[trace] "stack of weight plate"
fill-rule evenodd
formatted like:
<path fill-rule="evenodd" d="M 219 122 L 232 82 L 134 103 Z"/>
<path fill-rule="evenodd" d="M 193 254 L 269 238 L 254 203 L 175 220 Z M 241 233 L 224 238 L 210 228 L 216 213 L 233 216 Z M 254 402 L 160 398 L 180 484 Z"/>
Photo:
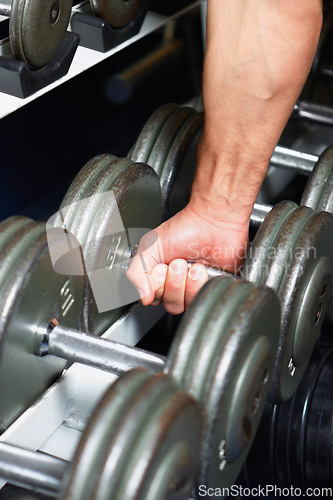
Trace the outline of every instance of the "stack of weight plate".
<path fill-rule="evenodd" d="M 329 203 L 332 189 L 328 189 L 331 169 L 330 156 L 327 152 L 319 162 L 309 182 L 301 208 L 292 202 L 283 202 L 275 206 L 260 227 L 244 267 L 244 275 L 252 284 L 230 277 L 216 278 L 204 287 L 183 319 L 165 365 L 164 374 L 154 378 L 139 369 L 120 379 L 101 401 L 89 422 L 70 468 L 57 461 L 57 470 L 66 471 L 55 489 L 62 499 L 82 500 L 114 498 L 161 500 L 165 498 L 186 499 L 196 470 L 196 498 L 201 483 L 216 488 L 230 486 L 239 473 L 254 438 L 254 444 L 241 476 L 243 484 L 255 486 L 264 482 L 282 487 L 295 486 L 302 488 L 332 485 L 332 477 L 332 347 L 316 345 L 313 356 L 309 359 L 319 335 L 330 296 L 333 237 L 333 220 Z M 129 256 L 138 240 L 133 239 L 128 228 L 153 228 L 160 222 L 161 206 L 166 217 L 177 177 L 191 155 L 192 168 L 204 116 L 190 108 L 166 105 L 156 112 L 143 129 L 128 158 L 119 159 L 111 155 L 97 155 L 81 170 L 69 188 L 53 223 L 56 228 L 52 233 L 50 251 L 58 236 L 72 234 L 81 245 L 79 255 L 87 268 L 113 270 L 119 264 L 119 273 L 112 273 L 116 289 L 123 259 Z M 65 364 L 55 358 L 43 363 L 36 355 L 36 340 L 41 336 L 45 350 L 57 324 L 98 335 L 118 318 L 122 309 L 101 316 L 93 299 L 92 288 L 84 276 L 57 275 L 50 261 L 45 224 L 17 217 L 0 224 L 0 263 L 2 375 L 0 382 L 4 428 L 41 394 Z M 125 236 L 113 227 L 117 211 L 121 215 Z M 117 207 L 101 196 L 110 193 L 116 198 Z M 280 300 L 283 318 L 279 328 L 277 295 Z M 256 438 L 257 427 L 263 410 L 264 416 Z M 191 446 L 190 429 L 197 437 Z M 275 404 L 264 404 L 268 395 Z M 177 400 L 177 405 L 168 406 L 170 400 Z M 183 175 L 189 186 L 192 178 Z M 273 247 L 276 251 L 273 257 L 268 253 Z M 130 465 L 137 471 L 132 477 Z M 97 493 L 93 498 L 90 487 Z"/>

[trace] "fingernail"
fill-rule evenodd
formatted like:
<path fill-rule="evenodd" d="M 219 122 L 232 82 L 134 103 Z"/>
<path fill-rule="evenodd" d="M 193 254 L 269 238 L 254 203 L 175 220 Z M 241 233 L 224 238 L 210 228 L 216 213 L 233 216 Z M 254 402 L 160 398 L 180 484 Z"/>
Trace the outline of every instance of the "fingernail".
<path fill-rule="evenodd" d="M 183 274 L 187 269 L 187 265 L 185 261 L 183 261 L 179 260 L 181 261 L 176 261 L 172 263 L 171 268 L 172 266 L 172 272 L 177 275 Z"/>
<path fill-rule="evenodd" d="M 145 297 L 145 294 L 142 289 L 138 289 L 138 292 L 141 300 L 142 299 Z"/>
<path fill-rule="evenodd" d="M 193 280 L 199 280 L 202 276 L 202 271 L 196 267 L 191 267 L 189 273 L 190 278 Z"/>

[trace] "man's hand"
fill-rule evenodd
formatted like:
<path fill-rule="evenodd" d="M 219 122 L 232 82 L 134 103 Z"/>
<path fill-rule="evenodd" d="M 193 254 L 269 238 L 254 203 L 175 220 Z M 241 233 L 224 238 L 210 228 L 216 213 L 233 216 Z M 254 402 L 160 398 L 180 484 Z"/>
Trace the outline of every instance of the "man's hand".
<path fill-rule="evenodd" d="M 247 244 L 250 215 L 274 149 L 309 73 L 319 38 L 322 22 L 322 0 L 223 0 L 208 0 L 207 21 L 207 43 L 203 79 L 203 97 L 205 112 L 204 128 L 198 151 L 196 175 L 193 183 L 189 205 L 173 218 L 156 229 L 158 239 L 150 248 L 149 235 L 140 243 L 138 257 L 134 259 L 127 275 L 140 292 L 144 304 L 157 303 L 163 300 L 167 310 L 175 314 L 181 313 L 207 279 L 207 274 L 202 265 L 196 264 L 188 272 L 187 265 L 188 260 L 221 267 L 234 272 L 240 264 Z M 142 267 L 142 256 L 147 268 Z"/>
<path fill-rule="evenodd" d="M 218 267 L 234 273 L 239 269 L 246 251 L 248 242 L 248 224 L 240 226 L 218 220 L 210 220 L 197 214 L 189 204 L 180 212 L 157 228 L 154 235 L 148 233 L 141 241 L 137 252 L 126 275 L 139 291 L 143 305 L 158 305 L 162 300 L 167 311 L 174 314 L 180 314 L 188 307 L 197 293 L 208 279 L 207 271 L 203 264 Z M 188 261 L 196 262 L 188 270 Z"/>

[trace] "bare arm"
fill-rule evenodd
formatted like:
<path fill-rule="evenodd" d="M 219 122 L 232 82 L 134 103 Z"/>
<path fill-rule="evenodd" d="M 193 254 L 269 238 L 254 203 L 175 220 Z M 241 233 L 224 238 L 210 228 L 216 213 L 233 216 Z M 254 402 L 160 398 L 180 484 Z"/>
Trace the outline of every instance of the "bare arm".
<path fill-rule="evenodd" d="M 205 114 L 205 126 L 198 152 L 197 169 L 189 204 L 174 217 L 157 228 L 158 239 L 155 245 L 145 252 L 144 257 L 151 281 L 147 284 L 147 276 L 140 267 L 140 259 L 134 259 L 127 275 L 140 290 L 144 304 L 157 303 L 163 300 L 168 311 L 178 314 L 185 309 L 208 277 L 202 264 L 197 264 L 188 273 L 186 260 L 194 260 L 204 263 L 218 265 L 233 272 L 239 265 L 248 242 L 249 218 L 273 151 L 305 82 L 316 50 L 322 23 L 322 0 L 208 0 L 207 31 L 207 47 L 204 67 L 203 90 Z"/>
<path fill-rule="evenodd" d="M 322 0 L 208 0 L 207 27 L 207 47 L 204 70 L 203 88 L 205 115 L 205 127 L 198 158 L 197 175 L 193 186 L 191 204 L 199 211 L 204 210 L 209 215 L 240 223 L 248 220 L 257 194 L 259 190 L 271 156 L 308 75 L 316 49 L 322 23 Z"/>

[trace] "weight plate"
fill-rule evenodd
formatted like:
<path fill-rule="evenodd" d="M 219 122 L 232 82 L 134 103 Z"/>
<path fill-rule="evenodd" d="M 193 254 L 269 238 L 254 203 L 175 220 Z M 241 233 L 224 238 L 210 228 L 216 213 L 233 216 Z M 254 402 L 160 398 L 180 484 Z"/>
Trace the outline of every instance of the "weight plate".
<path fill-rule="evenodd" d="M 57 52 L 64 38 L 69 23 L 71 12 L 72 2 L 65 0 L 13 0 L 11 10 L 9 30 L 11 47 L 14 54 L 17 58 L 25 62 L 30 68 L 35 69 L 45 66 Z"/>
<path fill-rule="evenodd" d="M 259 485 L 275 485 L 280 488 L 289 487 L 300 488 L 304 491 L 308 488 L 331 486 L 333 477 L 332 460 L 332 415 L 331 406 L 332 402 L 333 376 L 332 372 L 333 360 L 333 350 L 317 344 L 300 384 L 291 399 L 280 405 L 266 405 L 262 420 L 241 476 L 241 484 L 251 488 Z"/>
<path fill-rule="evenodd" d="M 273 378 L 271 392 L 272 401 L 285 401 L 293 394 L 303 375 L 315 344 L 318 339 L 331 292 L 332 266 L 331 262 L 333 243 L 333 216 L 325 212 L 320 212 L 312 215 L 303 228 L 292 250 L 289 263 L 279 289 L 279 295 L 281 303 L 281 329 L 279 351 L 276 368 Z M 308 207 L 299 207 L 300 212 Z"/>
<path fill-rule="evenodd" d="M 271 402 L 281 402 L 289 398 L 297 387 L 306 366 L 319 333 L 323 318 L 321 312 L 326 310 L 331 286 L 331 274 L 332 236 L 322 236 L 320 232 L 324 235 L 329 235 L 332 220 L 330 215 L 320 217 L 321 224 L 316 216 L 313 220 L 313 211 L 308 207 L 299 207 L 291 202 L 281 202 L 269 213 L 253 241 L 250 254 L 245 263 L 243 273 L 245 278 L 258 284 L 264 284 L 276 290 L 281 302 L 281 328 L 278 353 L 269 398 Z M 321 317 L 314 321 L 317 314 Z"/>
<path fill-rule="evenodd" d="M 164 168 L 165 162 L 173 142 L 180 128 L 186 120 L 186 119 L 196 113 L 193 108 L 185 107 L 179 107 L 168 117 L 155 141 L 147 162 L 156 172 L 160 178 Z"/>
<path fill-rule="evenodd" d="M 170 148 L 164 163 L 163 169 L 160 176 L 160 181 L 164 205 L 166 205 L 174 185 L 175 179 L 182 166 L 182 162 L 183 162 L 187 152 L 192 145 L 194 138 L 198 137 L 198 131 L 201 130 L 203 123 L 203 113 L 194 113 L 187 118 L 179 130 Z M 195 166 L 193 165 L 193 171 Z"/>
<path fill-rule="evenodd" d="M 181 500 L 189 497 L 197 461 L 200 418 L 197 406 L 190 396 L 180 393 L 172 380 L 163 374 L 153 375 L 142 369 L 137 369 L 127 373 L 115 382 L 103 397 L 91 417 L 67 474 L 60 497 L 64 499 L 97 500 L 119 499 L 137 500 L 170 499 Z"/>
<path fill-rule="evenodd" d="M 242 274 L 246 280 L 250 281 L 258 285 L 266 283 L 268 272 L 268 267 L 270 260 L 274 255 L 275 242 L 289 217 L 297 207 L 296 204 L 290 201 L 283 201 L 285 202 L 278 203 L 268 214 L 258 230 L 250 248 L 250 251 L 244 263 L 242 270 Z"/>
<path fill-rule="evenodd" d="M 144 2 L 143 0 L 91 0 L 91 5 L 95 14 L 100 17 L 106 20 L 112 27 L 116 28 L 120 28 L 128 24 L 134 17 L 137 13 Z"/>
<path fill-rule="evenodd" d="M 271 254 L 268 262 L 267 263 L 267 276 L 265 282 L 266 285 L 274 289 L 279 294 L 280 287 L 281 283 L 289 269 L 289 262 L 296 242 L 306 223 L 314 212 L 309 207 L 297 207 L 289 216 L 281 227 L 278 235 L 274 242 L 274 246 L 271 250 Z"/>
<path fill-rule="evenodd" d="M 267 396 L 277 348 L 279 329 L 279 302 L 273 291 L 263 287 L 256 287 L 250 283 L 223 277 L 213 279 L 202 288 L 181 322 L 176 338 L 172 345 L 165 372 L 172 375 L 182 389 L 189 393 L 199 402 L 203 416 L 203 429 L 200 447 L 199 464 L 196 480 L 197 489 L 203 484 L 213 488 L 230 487 L 237 477 L 244 462 L 257 429 Z"/>
<path fill-rule="evenodd" d="M 92 178 L 89 184 L 84 191 L 80 199 L 82 203 L 78 203 L 73 207 L 75 210 L 75 214 L 70 225 L 66 224 L 66 228 L 74 235 L 80 243 L 84 253 L 87 240 L 89 240 L 88 235 L 97 210 L 103 198 L 103 194 L 109 192 L 116 177 L 121 170 L 133 164 L 130 160 L 125 158 L 123 159 L 115 159 L 109 162 L 101 169 L 95 170 L 95 174 Z M 67 218 L 65 218 L 65 223 L 67 222 Z"/>
<path fill-rule="evenodd" d="M 254 487 L 259 484 L 263 485 L 268 484 L 276 485 L 274 465 L 275 463 L 275 450 L 273 444 L 275 441 L 275 425 L 278 407 L 277 406 L 266 403 L 257 433 L 255 437 L 243 468 L 238 478 L 238 483 L 246 487 Z"/>
<path fill-rule="evenodd" d="M 315 430 L 315 434 L 318 434 L 320 425 L 318 418 L 317 408 L 313 411 L 313 399 L 318 397 L 318 378 L 322 369 L 326 362 L 327 357 L 325 352 L 317 346 L 315 350 L 298 388 L 292 398 L 286 404 L 280 405 L 280 410 L 283 410 L 285 415 L 288 412 L 290 416 L 288 425 L 287 440 L 288 457 L 287 466 L 282 467 L 282 460 L 276 463 L 277 477 L 279 468 L 285 469 L 284 477 L 281 477 L 280 483 L 287 486 L 293 484 L 305 489 L 309 484 L 309 476 L 305 473 L 307 460 L 317 455 L 316 450 L 316 445 L 308 449 L 306 441 L 308 434 Z M 286 442 L 286 426 L 283 430 L 283 425 L 280 425 L 280 434 L 277 434 L 275 446 L 279 447 L 279 440 L 283 435 Z M 311 415 L 315 418 L 316 422 L 315 426 L 309 426 L 309 419 Z M 322 404 L 323 400 L 322 395 L 319 390 L 320 398 Z M 322 465 L 325 471 L 326 464 L 324 461 Z"/>
<path fill-rule="evenodd" d="M 156 110 L 146 123 L 141 132 L 136 142 L 127 156 L 134 162 L 139 162 L 148 163 L 148 159 L 153 146 L 165 122 L 168 118 L 178 107 L 176 104 L 165 104 Z"/>
<path fill-rule="evenodd" d="M 134 287 L 125 277 L 124 265 L 126 265 L 126 253 L 138 244 L 143 234 L 147 232 L 147 228 L 154 228 L 160 223 L 161 209 L 161 195 L 159 181 L 155 172 L 148 165 L 132 163 L 122 169 L 110 185 L 110 189 L 115 196 L 116 206 L 112 205 L 107 199 L 102 201 L 96 213 L 88 235 L 88 245 L 85 258 L 89 268 L 97 270 L 90 279 L 91 286 L 98 285 L 94 290 L 95 299 L 98 293 L 99 310 L 106 310 L 124 305 L 139 299 L 137 291 Z M 124 230 L 120 231 L 114 213 L 115 209 L 119 213 Z M 88 315 L 91 321 L 98 321 L 91 309 Z M 110 294 L 105 292 L 110 289 Z"/>
<path fill-rule="evenodd" d="M 76 203 L 87 197 L 86 193 L 91 187 L 100 174 L 107 168 L 108 164 L 117 159 L 115 156 L 107 154 L 101 154 L 91 159 L 79 172 L 72 182 L 67 191 L 56 215 L 53 221 L 54 227 L 64 227 L 69 230 L 71 226 L 72 222 L 76 215 L 77 207 Z"/>
<path fill-rule="evenodd" d="M 36 328 L 40 325 L 45 324 L 53 318 L 57 318 L 62 325 L 80 329 L 80 309 L 82 298 L 78 293 L 74 294 L 74 290 L 82 290 L 82 285 L 76 283 L 83 278 L 64 276 L 56 273 L 52 267 L 44 223 L 37 223 L 24 218 L 20 227 L 18 218 L 14 218 L 12 228 L 7 221 L 1 224 L 1 240 L 8 239 L 2 247 L 0 262 L 1 275 L 0 282 L 0 430 L 4 430 L 44 392 L 61 372 L 65 365 L 65 361 L 50 357 L 42 359 L 34 356 Z M 48 235 L 50 244 L 57 244 L 57 233 Z M 7 225 L 7 233 L 12 233 L 10 238 L 6 238 L 4 229 Z M 15 225 L 16 231 L 11 231 Z"/>
<path fill-rule="evenodd" d="M 333 175 L 332 171 L 333 163 L 333 147 L 329 146 L 322 154 L 317 162 L 307 183 L 302 197 L 301 204 L 309 207 L 316 211 L 325 210 L 323 211 L 333 212 L 333 202 L 332 198 L 333 184 Z"/>
<path fill-rule="evenodd" d="M 305 448 L 306 450 L 305 471 L 305 475 L 308 487 L 332 487 L 333 481 L 333 471 L 332 434 L 333 425 L 332 412 L 333 384 L 333 350 L 331 348 L 322 355 L 321 362 L 321 367 L 310 403 L 310 408 L 308 417 Z"/>
<path fill-rule="evenodd" d="M 63 227 L 74 235 L 81 244 L 85 262 L 86 275 L 82 315 L 84 328 L 92 333 L 101 334 L 113 323 L 117 320 L 124 311 L 123 306 L 139 298 L 137 291 L 125 277 L 124 262 L 124 253 L 138 244 L 141 237 L 147 229 L 156 227 L 160 221 L 161 207 L 161 195 L 159 181 L 155 172 L 148 165 L 134 164 L 129 158 L 119 159 L 106 155 L 102 155 L 91 160 L 78 175 L 67 192 L 54 224 Z"/>
<path fill-rule="evenodd" d="M 8 270 L 8 266 L 10 266 L 11 262 L 15 260 L 16 256 L 15 251 L 9 251 L 5 252 L 4 250 L 9 243 L 16 237 L 20 237 L 20 233 L 24 228 L 33 224 L 33 220 L 29 218 L 23 217 L 16 216 L 8 218 L 0 223 L 0 286 L 7 274 Z M 13 245 L 15 250 L 15 244 Z"/>
<path fill-rule="evenodd" d="M 8 242 L 9 242 L 13 235 L 27 224 L 31 223 L 32 219 L 24 217 L 17 216 L 13 216 L 4 220 L 0 224 L 0 260 L 1 258 L 2 250 Z M 0 272 L 1 274 L 1 267 Z M 1 283 L 1 277 L 0 280 Z"/>

